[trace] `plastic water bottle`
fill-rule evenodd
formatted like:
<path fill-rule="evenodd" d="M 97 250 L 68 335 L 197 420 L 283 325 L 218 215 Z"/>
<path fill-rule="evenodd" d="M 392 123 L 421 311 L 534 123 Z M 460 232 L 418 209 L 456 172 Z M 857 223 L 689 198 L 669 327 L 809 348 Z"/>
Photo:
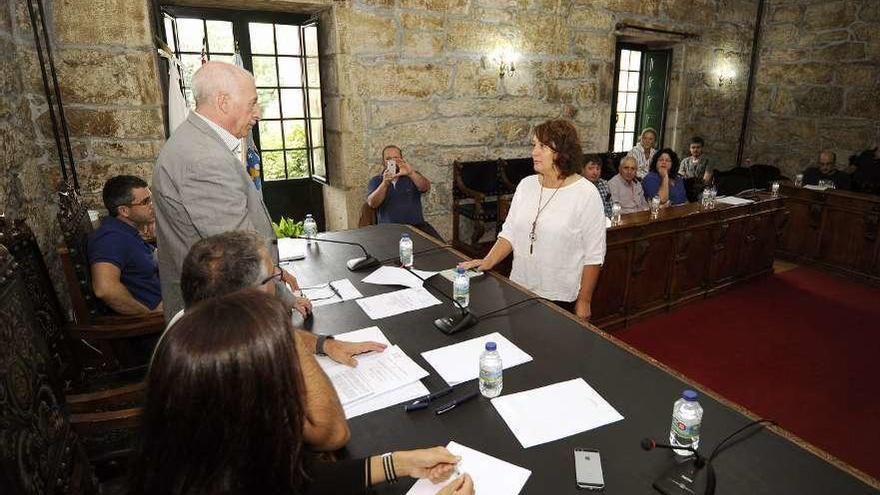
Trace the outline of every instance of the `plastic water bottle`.
<path fill-rule="evenodd" d="M 413 267 L 414 260 L 413 259 L 413 243 L 408 233 L 402 233 L 399 243 L 399 255 L 402 266 L 409 268 Z"/>
<path fill-rule="evenodd" d="M 697 400 L 698 394 L 692 390 L 684 390 L 682 394 L 682 398 L 676 401 L 674 405 L 669 440 L 670 445 L 686 447 L 691 447 L 696 450 L 699 445 L 701 422 L 703 414 L 703 409 Z M 674 449 L 675 453 L 682 456 L 690 456 L 694 454 L 687 450 Z"/>
<path fill-rule="evenodd" d="M 317 225 L 311 214 L 307 214 L 305 219 L 303 223 L 303 230 L 304 236 L 308 239 L 307 244 L 312 244 L 312 239 L 316 238 L 318 230 Z"/>
<path fill-rule="evenodd" d="M 503 384 L 503 372 L 502 361 L 496 347 L 496 343 L 490 341 L 485 344 L 485 351 L 480 355 L 479 364 L 479 388 L 482 395 L 488 398 L 493 398 L 499 396 L 502 390 Z"/>
<path fill-rule="evenodd" d="M 650 205 L 651 219 L 657 219 L 659 215 L 660 206 L 661 202 L 659 196 L 654 196 L 651 200 Z"/>
<path fill-rule="evenodd" d="M 612 202 L 611 211 L 611 220 L 612 226 L 616 226 L 620 225 L 621 221 L 621 214 L 622 208 L 619 202 Z"/>
<path fill-rule="evenodd" d="M 457 274 L 453 283 L 453 294 L 454 300 L 462 306 L 466 308 L 469 303 L 469 283 L 470 277 L 468 276 L 463 268 L 457 268 Z"/>

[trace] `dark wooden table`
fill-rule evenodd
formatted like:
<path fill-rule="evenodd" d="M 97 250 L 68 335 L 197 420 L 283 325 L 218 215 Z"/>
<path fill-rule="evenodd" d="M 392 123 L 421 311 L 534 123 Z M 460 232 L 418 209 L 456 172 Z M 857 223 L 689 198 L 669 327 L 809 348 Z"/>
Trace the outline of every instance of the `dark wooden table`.
<path fill-rule="evenodd" d="M 719 203 L 714 209 L 704 210 L 698 202 L 661 210 L 658 219 L 652 220 L 648 211 L 629 214 L 622 217 L 622 225 L 607 230 L 607 253 L 592 302 L 593 322 L 602 329 L 609 330 L 624 326 L 630 321 L 642 318 L 696 298 L 705 297 L 728 286 L 771 273 L 777 238 L 781 235 L 786 215 L 782 197 L 772 198 L 767 194 L 758 194 L 752 204 L 733 206 Z"/>
<path fill-rule="evenodd" d="M 444 445 L 452 440 L 533 471 L 523 494 L 582 494 L 574 484 L 573 450 L 579 446 L 601 450 L 607 494 L 651 494 L 651 483 L 674 463 L 670 451 L 644 452 L 639 441 L 648 435 L 662 441 L 668 437 L 672 405 L 686 387 L 701 391 L 700 401 L 705 410 L 700 449 L 705 452 L 731 432 L 753 419 L 744 411 L 677 375 L 599 330 L 576 321 L 569 314 L 542 302 L 530 301 L 479 323 L 476 327 L 450 337 L 434 329 L 432 321 L 453 311 L 450 301 L 438 296 L 444 304 L 376 321 L 370 320 L 353 300 L 316 308 L 311 329 L 319 333 L 335 334 L 375 325 L 432 375 L 423 380 L 432 392 L 446 385 L 419 353 L 497 331 L 533 356 L 534 360 L 504 372 L 504 394 L 522 391 L 577 377 L 582 377 L 626 418 L 620 422 L 524 450 L 489 401 L 479 398 L 442 417 L 429 410 L 407 414 L 400 405 L 351 419 L 352 440 L 343 454 L 358 457 L 394 450 Z M 878 491 L 834 459 L 814 452 L 795 442 L 783 430 L 762 430 L 717 456 L 718 494 L 866 494 Z M 360 283 L 366 273 L 351 273 L 345 268 L 344 261 L 361 254 L 359 248 L 332 244 L 316 244 L 307 249 L 307 258 L 293 265 L 302 286 L 348 277 L 366 297 L 398 289 Z M 471 310 L 480 315 L 531 296 L 501 276 L 489 274 L 471 281 Z M 361 242 L 379 259 L 395 257 L 400 233 L 410 229 L 397 225 L 379 225 L 356 230 L 322 234 L 328 238 Z M 415 266 L 420 269 L 439 270 L 451 267 L 461 258 L 446 248 L 418 255 L 418 251 L 436 246 L 431 240 L 415 234 Z M 451 294 L 451 283 L 440 277 L 433 278 L 431 291 Z M 411 484 L 408 480 L 378 489 L 380 493 L 405 493 Z M 458 386 L 463 389 L 475 389 L 475 381 Z"/>
<path fill-rule="evenodd" d="M 880 233 L 880 196 L 837 190 L 820 191 L 783 185 L 780 192 L 786 197 L 786 204 L 790 212 L 790 219 L 776 254 L 781 258 L 822 267 L 864 282 L 880 286 L 880 243 L 877 238 Z"/>

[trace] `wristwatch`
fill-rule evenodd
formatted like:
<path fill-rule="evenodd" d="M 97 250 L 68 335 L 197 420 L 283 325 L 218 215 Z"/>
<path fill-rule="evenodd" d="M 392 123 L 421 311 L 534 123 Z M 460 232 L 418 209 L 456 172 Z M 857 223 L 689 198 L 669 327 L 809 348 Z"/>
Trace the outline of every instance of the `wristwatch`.
<path fill-rule="evenodd" d="M 335 340 L 333 336 L 329 335 L 318 335 L 317 338 L 315 352 L 316 355 L 325 356 L 327 355 L 324 348 L 326 339 Z"/>

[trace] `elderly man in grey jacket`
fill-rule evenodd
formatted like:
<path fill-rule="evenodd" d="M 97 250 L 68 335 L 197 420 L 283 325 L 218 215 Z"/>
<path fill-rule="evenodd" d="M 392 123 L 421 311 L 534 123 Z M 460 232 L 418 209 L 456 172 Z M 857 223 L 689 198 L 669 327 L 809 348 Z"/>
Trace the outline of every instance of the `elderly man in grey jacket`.
<path fill-rule="evenodd" d="M 249 72 L 227 63 L 213 61 L 205 64 L 194 74 L 192 86 L 197 107 L 173 133 L 163 147 L 157 160 L 152 181 L 157 222 L 159 267 L 166 321 L 183 308 L 180 286 L 180 278 L 183 261 L 191 246 L 201 239 L 230 230 L 255 231 L 269 241 L 267 247 L 277 264 L 278 257 L 274 231 L 260 192 L 256 188 L 239 157 L 241 141 L 261 117 L 253 76 Z M 284 280 L 278 282 L 279 296 L 305 316 L 312 310 L 308 300 L 295 297 L 286 286 L 298 289 L 295 278 L 285 272 Z"/>

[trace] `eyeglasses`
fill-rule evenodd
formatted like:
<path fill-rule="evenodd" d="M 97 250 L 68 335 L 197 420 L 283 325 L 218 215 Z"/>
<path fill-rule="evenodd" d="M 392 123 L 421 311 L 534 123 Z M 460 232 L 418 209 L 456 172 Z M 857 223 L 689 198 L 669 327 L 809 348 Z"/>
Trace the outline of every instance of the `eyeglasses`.
<path fill-rule="evenodd" d="M 127 206 L 131 207 L 138 206 L 147 206 L 152 204 L 152 196 L 147 196 L 147 197 L 140 201 L 135 203 L 129 203 L 124 206 Z"/>
<path fill-rule="evenodd" d="M 264 285 L 275 279 L 281 280 L 283 276 L 283 269 L 278 264 L 274 266 L 273 274 L 261 281 L 259 285 Z"/>

